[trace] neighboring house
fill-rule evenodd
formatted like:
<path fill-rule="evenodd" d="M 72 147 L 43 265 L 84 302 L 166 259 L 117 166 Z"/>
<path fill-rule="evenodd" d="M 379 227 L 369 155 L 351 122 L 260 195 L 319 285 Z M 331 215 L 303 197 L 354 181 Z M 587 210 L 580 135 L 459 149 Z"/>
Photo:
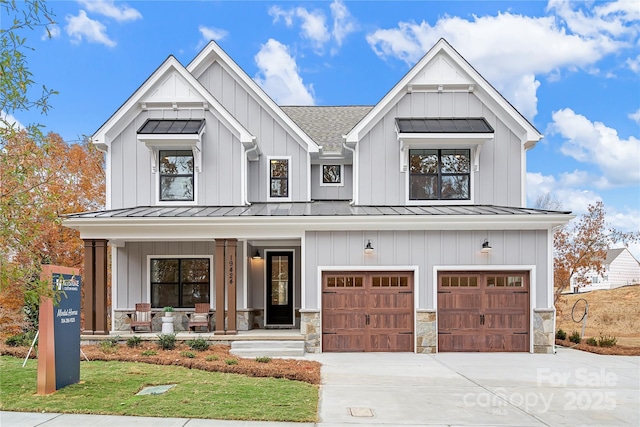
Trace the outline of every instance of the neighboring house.
<path fill-rule="evenodd" d="M 571 291 L 575 293 L 580 292 L 585 292 L 604 289 L 607 290 L 633 284 L 640 284 L 640 263 L 630 252 L 627 248 L 609 249 L 603 262 L 603 271 L 599 273 L 596 271 L 590 271 L 585 274 L 586 284 L 582 286 L 578 286 L 573 278 L 571 282 Z"/>
<path fill-rule="evenodd" d="M 300 328 L 307 352 L 332 351 L 499 351 L 552 352 L 554 339 L 552 228 L 570 221 L 570 213 L 525 208 L 526 154 L 543 136 L 444 40 L 440 40 L 375 106 L 280 107 L 214 42 L 209 43 L 186 68 L 171 55 L 92 136 L 93 143 L 106 153 L 107 211 L 71 214 L 64 224 L 78 230 L 85 241 L 85 332 L 90 335 L 128 330 L 128 316 L 138 302 L 150 302 L 157 311 L 168 304 L 177 308 L 176 330 L 186 330 L 186 316 L 197 302 L 210 302 L 215 333 L 222 335 L 255 328 Z M 106 324 L 106 251 L 110 250 L 112 267 L 111 325 Z"/>

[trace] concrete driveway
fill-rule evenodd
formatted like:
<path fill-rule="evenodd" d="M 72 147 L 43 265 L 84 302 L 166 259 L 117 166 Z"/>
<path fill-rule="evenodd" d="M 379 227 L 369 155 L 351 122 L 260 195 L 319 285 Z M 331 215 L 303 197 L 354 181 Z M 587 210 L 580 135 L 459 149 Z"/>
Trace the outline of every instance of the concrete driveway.
<path fill-rule="evenodd" d="M 602 426 L 640 425 L 640 357 L 605 356 L 561 348 L 555 355 L 494 353 L 447 353 L 432 355 L 380 353 L 356 354 L 323 354 L 307 356 L 323 363 L 323 381 L 320 406 L 320 425 L 325 426 L 352 424 L 376 425 L 543 426 L 575 426 L 579 425 Z"/>

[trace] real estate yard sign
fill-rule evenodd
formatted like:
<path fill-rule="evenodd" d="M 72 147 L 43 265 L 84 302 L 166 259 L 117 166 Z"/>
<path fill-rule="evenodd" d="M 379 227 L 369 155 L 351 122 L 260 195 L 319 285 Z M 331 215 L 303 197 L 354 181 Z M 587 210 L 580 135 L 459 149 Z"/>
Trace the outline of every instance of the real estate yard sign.
<path fill-rule="evenodd" d="M 42 267 L 41 279 L 50 283 L 56 293 L 60 295 L 59 303 L 55 306 L 51 298 L 42 298 L 39 315 L 38 375 L 38 394 L 49 394 L 68 385 L 79 382 L 80 376 L 80 320 L 81 280 L 78 269 L 57 266 L 46 265 Z"/>

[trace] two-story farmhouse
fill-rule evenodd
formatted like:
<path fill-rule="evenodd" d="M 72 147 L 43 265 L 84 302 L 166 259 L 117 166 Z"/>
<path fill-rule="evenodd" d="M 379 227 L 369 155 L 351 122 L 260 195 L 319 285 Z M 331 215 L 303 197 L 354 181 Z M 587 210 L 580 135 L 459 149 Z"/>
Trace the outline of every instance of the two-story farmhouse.
<path fill-rule="evenodd" d="M 552 229 L 573 218 L 567 213 L 525 208 L 526 154 L 543 136 L 444 40 L 440 40 L 375 106 L 280 107 L 214 42 L 209 43 L 186 68 L 171 55 L 93 135 L 93 143 L 106 153 L 107 211 L 71 214 L 64 224 L 78 230 L 85 241 L 85 334 L 101 334 L 128 329 L 128 316 L 137 303 L 148 302 L 155 309 L 173 305 L 179 313 L 191 313 L 195 303 L 210 303 L 214 334 L 232 334 L 254 328 L 300 328 L 307 352 L 354 351 L 495 351 L 552 352 L 554 335 L 554 313 L 552 285 Z M 112 279 L 111 323 L 107 326 L 106 281 L 107 251 L 111 251 Z M 184 320 L 177 316 L 176 330 L 185 330 Z"/>

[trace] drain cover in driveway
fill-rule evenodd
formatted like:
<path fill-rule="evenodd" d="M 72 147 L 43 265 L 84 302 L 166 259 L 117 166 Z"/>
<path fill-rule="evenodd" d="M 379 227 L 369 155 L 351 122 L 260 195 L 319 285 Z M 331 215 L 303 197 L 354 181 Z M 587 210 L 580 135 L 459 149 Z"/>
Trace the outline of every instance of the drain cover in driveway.
<path fill-rule="evenodd" d="M 167 391 L 173 387 L 177 384 L 169 384 L 171 385 L 166 385 L 147 387 L 143 389 L 135 395 L 156 395 L 165 393 Z"/>
<path fill-rule="evenodd" d="M 367 408 L 363 408 L 354 407 L 349 409 L 352 417 L 373 417 L 374 415 L 371 409 Z"/>

